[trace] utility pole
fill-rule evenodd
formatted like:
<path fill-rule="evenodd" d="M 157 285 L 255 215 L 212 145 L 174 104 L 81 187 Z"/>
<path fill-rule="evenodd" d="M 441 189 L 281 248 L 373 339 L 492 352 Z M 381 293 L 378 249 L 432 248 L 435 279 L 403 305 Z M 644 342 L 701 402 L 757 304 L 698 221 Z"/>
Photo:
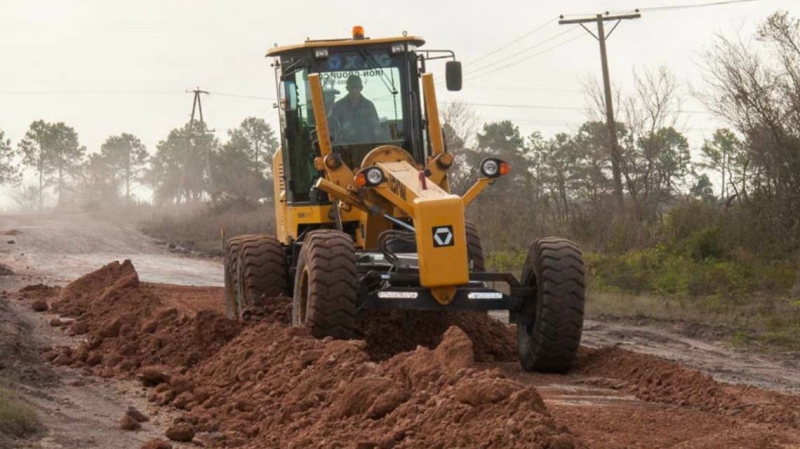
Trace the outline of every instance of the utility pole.
<path fill-rule="evenodd" d="M 607 125 L 610 138 L 610 145 L 612 168 L 614 183 L 614 194 L 618 213 L 624 211 L 621 165 L 622 157 L 617 138 L 615 123 L 610 79 L 607 56 L 606 41 L 621 22 L 623 20 L 640 19 L 641 15 L 637 9 L 635 13 L 620 15 L 598 14 L 594 17 L 564 20 L 564 15 L 560 16 L 559 25 L 578 24 L 599 41 L 605 95 L 606 115 Z M 617 21 L 611 30 L 605 34 L 604 22 Z M 597 35 L 583 24 L 597 22 Z"/>
<path fill-rule="evenodd" d="M 186 188 L 186 182 L 191 153 L 191 149 L 193 145 L 193 141 L 195 136 L 194 129 L 195 116 L 199 114 L 199 119 L 200 123 L 205 124 L 204 122 L 201 99 L 201 94 L 209 95 L 209 92 L 196 88 L 191 91 L 194 95 L 191 116 L 189 126 L 189 134 L 187 138 L 187 145 L 184 164 L 182 172 L 180 191 L 186 196 L 186 203 L 189 199 L 188 192 Z M 211 170 L 210 157 L 210 147 L 205 155 L 206 169 L 208 173 L 209 181 L 209 185 L 213 187 L 213 182 Z M 215 130 L 206 130 L 212 132 Z"/>

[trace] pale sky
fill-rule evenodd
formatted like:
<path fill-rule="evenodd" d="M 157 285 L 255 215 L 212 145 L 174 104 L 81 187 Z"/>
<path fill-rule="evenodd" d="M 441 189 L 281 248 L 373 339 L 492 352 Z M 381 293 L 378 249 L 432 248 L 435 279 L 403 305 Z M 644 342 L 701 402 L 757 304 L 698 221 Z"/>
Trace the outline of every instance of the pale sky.
<path fill-rule="evenodd" d="M 158 141 L 190 119 L 192 95 L 184 92 L 197 86 L 212 93 L 202 98 L 206 121 L 221 139 L 247 116 L 259 116 L 275 126 L 275 81 L 265 51 L 276 43 L 283 45 L 299 43 L 306 39 L 349 37 L 352 25 L 364 25 L 367 37 L 399 36 L 403 31 L 426 38 L 428 49 L 452 49 L 464 64 L 464 89 L 458 93 L 439 92 L 439 100 L 472 102 L 483 121 L 509 119 L 518 124 L 525 136 L 537 130 L 546 135 L 574 131 L 586 118 L 582 80 L 601 75 L 597 41 L 577 26 L 558 26 L 557 16 L 642 9 L 642 19 L 623 22 L 607 43 L 613 84 L 628 89 L 633 69 L 654 69 L 663 65 L 672 70 L 684 86 L 702 87 L 701 61 L 715 34 L 751 36 L 757 25 L 776 10 L 787 10 L 796 17 L 800 16 L 800 0 L 766 0 L 697 9 L 650 10 L 646 8 L 714 2 L 718 0 L 595 0 L 391 1 L 372 0 L 316 1 L 40 0 L 0 0 L 0 127 L 16 146 L 33 120 L 62 121 L 75 128 L 90 152 L 97 151 L 106 137 L 124 132 L 139 136 L 152 153 Z M 694 112 L 685 116 L 685 128 L 694 148 L 718 125 L 708 114 Z M 471 64 L 476 59 L 549 22 L 545 26 L 504 50 Z M 704 110 L 684 88 L 687 110 Z M 438 78 L 443 78 L 443 64 L 432 67 Z M 490 74 L 480 75 L 517 61 L 522 62 Z"/>

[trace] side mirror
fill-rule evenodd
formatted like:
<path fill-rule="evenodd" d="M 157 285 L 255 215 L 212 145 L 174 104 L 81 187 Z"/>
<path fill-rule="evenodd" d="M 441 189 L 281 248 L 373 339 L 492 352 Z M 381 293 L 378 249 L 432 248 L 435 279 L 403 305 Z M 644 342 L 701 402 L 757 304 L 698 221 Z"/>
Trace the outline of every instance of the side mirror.
<path fill-rule="evenodd" d="M 446 86 L 449 91 L 460 91 L 462 87 L 462 67 L 460 61 L 448 61 L 446 64 Z"/>

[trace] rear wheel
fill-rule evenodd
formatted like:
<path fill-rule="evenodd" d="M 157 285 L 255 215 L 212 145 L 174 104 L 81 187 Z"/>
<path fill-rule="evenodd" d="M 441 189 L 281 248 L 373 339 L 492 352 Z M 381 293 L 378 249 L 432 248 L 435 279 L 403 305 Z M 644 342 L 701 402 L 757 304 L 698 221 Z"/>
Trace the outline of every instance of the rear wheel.
<path fill-rule="evenodd" d="M 242 239 L 236 260 L 237 300 L 237 312 L 239 316 L 246 317 L 254 308 L 263 307 L 267 299 L 288 294 L 288 276 L 284 248 L 274 236 L 260 235 Z"/>
<path fill-rule="evenodd" d="M 237 270 L 238 256 L 242 241 L 256 236 L 250 235 L 242 235 L 229 239 L 226 244 L 224 266 L 225 302 L 226 310 L 226 314 L 229 319 L 237 318 L 239 314 L 238 305 L 239 302 L 237 298 L 238 292 L 238 279 Z"/>
<path fill-rule="evenodd" d="M 297 264 L 293 300 L 293 325 L 310 328 L 312 335 L 318 338 L 329 336 L 340 339 L 353 339 L 356 320 L 357 278 L 354 246 L 350 236 L 340 231 L 326 230 L 318 230 L 309 234 L 304 241 Z"/>
<path fill-rule="evenodd" d="M 485 272 L 485 262 L 479 232 L 475 224 L 468 221 L 465 223 L 466 227 L 466 234 L 469 257 L 471 258 L 472 264 L 472 272 Z"/>
<path fill-rule="evenodd" d="M 523 368 L 527 371 L 537 371 L 563 373 L 569 370 L 576 358 L 582 332 L 585 296 L 584 267 L 581 252 L 575 244 L 567 240 L 558 238 L 546 238 L 535 241 L 529 251 L 523 270 L 522 280 L 524 284 L 535 289 L 535 294 L 526 299 L 523 312 L 527 324 L 517 324 L 517 338 L 520 361 Z"/>

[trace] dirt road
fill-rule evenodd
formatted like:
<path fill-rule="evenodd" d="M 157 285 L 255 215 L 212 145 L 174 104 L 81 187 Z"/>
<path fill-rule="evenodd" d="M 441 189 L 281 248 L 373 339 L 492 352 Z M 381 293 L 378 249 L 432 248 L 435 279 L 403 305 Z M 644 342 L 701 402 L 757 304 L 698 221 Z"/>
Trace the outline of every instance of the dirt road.
<path fill-rule="evenodd" d="M 800 372 L 797 358 L 736 352 L 717 341 L 713 333 L 685 324 L 662 325 L 654 328 L 629 321 L 586 321 L 584 343 L 588 347 L 581 356 L 579 368 L 567 377 L 521 373 L 515 360 L 478 361 L 477 367 L 488 372 L 495 372 L 518 385 L 534 387 L 559 427 L 567 426 L 578 443 L 587 447 L 800 447 L 800 417 L 792 415 L 791 406 L 800 405 L 795 395 L 800 392 Z M 162 298 L 169 305 L 191 315 L 206 309 L 222 310 L 221 291 L 211 287 L 221 285 L 221 267 L 212 261 L 184 258 L 166 251 L 125 223 L 110 223 L 85 215 L 0 217 L 0 233 L 17 230 L 0 244 L 0 262 L 7 265 L 19 275 L 14 277 L 0 277 L 2 290 L 14 290 L 28 283 L 63 284 L 115 260 L 131 259 L 142 282 L 163 283 L 172 285 L 142 284 L 140 295 Z M 98 401 L 109 401 L 119 407 L 109 412 L 112 418 L 104 422 L 87 421 L 92 428 L 115 428 L 115 412 L 132 400 L 127 394 L 133 388 L 119 381 L 102 381 L 73 390 L 56 388 L 51 397 L 69 397 L 76 405 L 94 395 Z M 51 317 L 36 314 L 15 303 L 13 310 L 24 319 L 36 323 L 36 338 L 63 344 L 61 333 L 43 324 Z M 53 437 L 60 445 L 42 445 L 38 447 L 134 447 L 133 440 L 118 446 L 105 446 L 102 441 L 79 440 L 83 443 L 70 445 L 72 436 L 66 425 L 51 425 Z M 712 376 L 716 380 L 759 388 L 724 386 L 683 366 L 694 368 Z M 34 402 L 50 415 L 60 401 Z M 628 349 L 658 358 L 632 354 L 622 349 Z M 136 397 L 143 400 L 141 391 L 135 391 Z M 67 370 L 61 376 L 75 375 Z M 678 361 L 682 366 L 661 359 Z"/>

